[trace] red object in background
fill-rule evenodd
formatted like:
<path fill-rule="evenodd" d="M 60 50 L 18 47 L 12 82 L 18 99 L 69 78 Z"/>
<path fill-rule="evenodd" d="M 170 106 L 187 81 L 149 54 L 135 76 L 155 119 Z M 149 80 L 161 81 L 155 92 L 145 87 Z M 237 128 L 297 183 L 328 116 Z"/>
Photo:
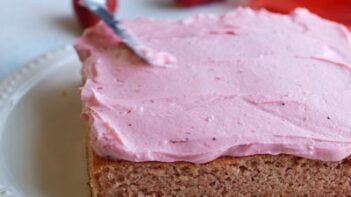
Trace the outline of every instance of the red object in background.
<path fill-rule="evenodd" d="M 73 0 L 73 6 L 75 13 L 75 14 L 83 28 L 87 28 L 93 26 L 99 22 L 100 21 L 99 18 L 92 13 L 86 8 L 81 5 L 80 5 L 79 1 L 81 0 Z M 113 13 L 116 11 L 117 7 L 117 0 L 106 0 L 106 6 L 108 10 L 112 13 Z"/>
<path fill-rule="evenodd" d="M 220 1 L 225 1 L 223 0 L 175 0 L 177 6 L 186 7 L 194 6 L 196 5 L 208 3 Z"/>
<path fill-rule="evenodd" d="M 307 8 L 311 11 L 325 18 L 346 24 L 346 25 L 351 26 L 351 0 L 249 0 L 249 6 L 256 8 L 261 8 L 263 7 L 273 12 L 288 13 L 297 7 L 303 7 Z"/>

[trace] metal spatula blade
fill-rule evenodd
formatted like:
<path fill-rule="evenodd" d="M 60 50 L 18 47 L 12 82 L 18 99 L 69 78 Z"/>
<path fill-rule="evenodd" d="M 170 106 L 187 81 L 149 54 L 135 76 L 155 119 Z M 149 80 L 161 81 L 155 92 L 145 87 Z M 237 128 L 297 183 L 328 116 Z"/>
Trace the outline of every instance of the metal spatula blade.
<path fill-rule="evenodd" d="M 110 27 L 115 33 L 122 41 L 122 42 L 126 44 L 128 48 L 130 48 L 136 55 L 142 59 L 147 63 L 152 65 L 153 64 L 152 60 L 145 55 L 145 54 L 140 51 L 138 47 L 143 46 L 140 42 L 125 29 L 120 26 L 120 22 L 106 9 L 104 5 L 96 0 L 81 0 L 81 4 L 84 6 L 96 15 Z"/>

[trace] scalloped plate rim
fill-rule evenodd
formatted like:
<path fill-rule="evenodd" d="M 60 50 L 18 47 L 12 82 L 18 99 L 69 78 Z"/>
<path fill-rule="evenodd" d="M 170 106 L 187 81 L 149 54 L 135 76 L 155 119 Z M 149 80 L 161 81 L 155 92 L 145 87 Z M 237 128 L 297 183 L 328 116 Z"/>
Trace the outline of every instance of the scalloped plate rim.
<path fill-rule="evenodd" d="M 10 73 L 4 79 L 0 81 L 0 144 L 2 140 L 3 130 L 7 117 L 15 105 L 23 96 L 35 83 L 41 79 L 39 76 L 44 74 L 50 70 L 55 68 L 55 64 L 50 64 L 50 62 L 56 60 L 60 57 L 64 57 L 71 56 L 76 53 L 71 53 L 74 51 L 73 46 L 69 45 L 65 45 L 45 53 L 29 61 L 28 63 L 24 64 Z M 2 172 L 0 175 L 0 197 L 4 197 L 21 196 L 22 194 L 10 183 L 9 179 L 12 179 L 12 177 L 3 161 L 3 153 L 0 149 L 0 168 Z M 41 68 L 48 65 L 51 66 L 43 70 L 39 68 Z"/>

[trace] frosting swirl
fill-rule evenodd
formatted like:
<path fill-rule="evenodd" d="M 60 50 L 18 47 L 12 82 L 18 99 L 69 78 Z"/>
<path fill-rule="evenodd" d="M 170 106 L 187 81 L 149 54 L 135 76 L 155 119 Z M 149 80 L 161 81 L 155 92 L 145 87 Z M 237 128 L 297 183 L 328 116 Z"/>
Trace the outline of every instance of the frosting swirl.
<path fill-rule="evenodd" d="M 329 161 L 341 160 L 351 154 L 351 35 L 344 26 L 318 17 L 301 8 L 288 15 L 273 14 L 264 10 L 254 11 L 248 8 L 238 8 L 223 15 L 201 15 L 177 21 L 159 20 L 141 18 L 122 22 L 144 43 L 153 50 L 167 52 L 165 59 L 171 57 L 172 66 L 159 68 L 147 66 L 130 52 L 110 30 L 102 24 L 86 31 L 82 37 L 77 40 L 75 46 L 84 64 L 82 71 L 84 83 L 81 89 L 81 96 L 83 104 L 83 117 L 90 123 L 92 145 L 97 154 L 115 159 L 135 161 L 187 161 L 197 163 L 204 163 L 222 156 L 244 156 L 258 154 L 289 154 L 314 159 Z"/>

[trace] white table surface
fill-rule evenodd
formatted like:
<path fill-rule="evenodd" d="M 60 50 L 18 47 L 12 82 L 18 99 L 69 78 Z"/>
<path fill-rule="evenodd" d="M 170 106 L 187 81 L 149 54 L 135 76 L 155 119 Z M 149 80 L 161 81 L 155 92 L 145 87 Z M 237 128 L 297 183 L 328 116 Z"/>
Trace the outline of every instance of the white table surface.
<path fill-rule="evenodd" d="M 61 46 L 67 45 L 71 44 L 74 38 L 80 35 L 81 30 L 74 17 L 71 6 L 71 0 L 0 0 L 0 82 L 10 73 L 17 68 L 34 58 L 48 51 L 53 50 Z M 232 4 L 224 3 L 213 4 L 189 9 L 177 8 L 170 2 L 173 0 L 119 0 L 119 6 L 117 16 L 121 18 L 129 18 L 139 16 L 149 16 L 157 18 L 179 18 L 190 14 L 194 14 L 202 12 L 207 12 L 216 13 L 231 9 Z"/>

